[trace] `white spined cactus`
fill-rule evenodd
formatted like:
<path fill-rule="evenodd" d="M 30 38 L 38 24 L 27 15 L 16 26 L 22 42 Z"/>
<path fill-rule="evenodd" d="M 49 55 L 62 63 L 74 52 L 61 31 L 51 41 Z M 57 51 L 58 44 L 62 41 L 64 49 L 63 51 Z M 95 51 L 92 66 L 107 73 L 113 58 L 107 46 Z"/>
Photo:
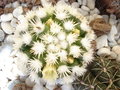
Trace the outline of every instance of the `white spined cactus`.
<path fill-rule="evenodd" d="M 79 76 L 83 75 L 86 71 L 85 67 L 88 63 L 92 61 L 93 57 L 93 51 L 91 46 L 92 46 L 90 42 L 94 39 L 94 32 L 91 30 L 85 17 L 80 14 L 76 9 L 66 4 L 66 3 L 62 4 L 59 2 L 54 6 L 53 7 L 50 3 L 33 11 L 28 11 L 24 17 L 22 21 L 24 24 L 20 23 L 18 23 L 17 29 L 14 35 L 15 35 L 15 44 L 13 45 L 15 50 L 15 52 L 16 50 L 19 55 L 17 55 L 18 61 L 22 61 L 23 64 L 27 69 L 26 69 L 29 75 L 32 79 L 36 81 L 36 79 L 35 74 L 42 78 L 48 82 L 55 82 L 59 80 L 60 79 L 62 83 L 70 83 L 75 80 L 75 76 Z M 26 55 L 27 57 L 27 61 L 23 61 L 24 59 L 22 55 Z M 18 67 L 24 69 L 21 64 L 17 63 Z M 32 77 L 31 73 L 34 73 L 34 76 Z M 24 25 L 25 24 L 25 29 L 23 30 Z M 24 54 L 20 54 L 18 53 L 21 52 Z M 16 39 L 19 38 L 19 41 Z M 89 36 L 93 36 L 93 37 L 91 37 Z"/>

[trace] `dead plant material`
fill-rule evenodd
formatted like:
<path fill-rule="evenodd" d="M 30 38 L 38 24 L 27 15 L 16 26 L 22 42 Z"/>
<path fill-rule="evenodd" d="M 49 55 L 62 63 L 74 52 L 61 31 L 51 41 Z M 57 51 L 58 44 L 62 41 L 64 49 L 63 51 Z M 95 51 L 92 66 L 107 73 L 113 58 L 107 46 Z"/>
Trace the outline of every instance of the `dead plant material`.
<path fill-rule="evenodd" d="M 19 84 L 18 84 L 14 86 L 13 90 L 32 90 L 32 87 L 29 87 L 27 86 L 23 83 Z"/>
<path fill-rule="evenodd" d="M 102 18 L 98 18 L 90 22 L 90 25 L 95 32 L 97 36 L 98 36 L 108 33 L 111 29 L 111 25 L 105 22 L 106 21 Z"/>

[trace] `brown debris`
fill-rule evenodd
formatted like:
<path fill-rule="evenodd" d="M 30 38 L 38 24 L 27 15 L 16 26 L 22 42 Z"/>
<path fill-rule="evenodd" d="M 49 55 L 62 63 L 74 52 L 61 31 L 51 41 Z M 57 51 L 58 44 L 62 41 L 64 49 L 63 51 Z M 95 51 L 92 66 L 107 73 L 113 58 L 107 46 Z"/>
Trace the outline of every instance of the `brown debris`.
<path fill-rule="evenodd" d="M 106 21 L 102 18 L 98 18 L 90 22 L 90 25 L 95 32 L 97 36 L 100 36 L 107 33 L 111 30 L 111 25 L 105 22 Z"/>
<path fill-rule="evenodd" d="M 13 90 L 32 90 L 32 87 L 29 87 L 27 86 L 23 83 L 19 84 L 18 84 L 14 86 Z"/>
<path fill-rule="evenodd" d="M 0 8 L 0 15 L 4 13 L 4 12 L 3 8 Z"/>
<path fill-rule="evenodd" d="M 92 42 L 91 40 L 92 47 L 95 51 L 96 49 L 96 41 L 94 39 Z"/>
<path fill-rule="evenodd" d="M 15 8 L 4 8 L 4 12 L 5 14 L 8 13 L 12 13 L 14 9 Z"/>

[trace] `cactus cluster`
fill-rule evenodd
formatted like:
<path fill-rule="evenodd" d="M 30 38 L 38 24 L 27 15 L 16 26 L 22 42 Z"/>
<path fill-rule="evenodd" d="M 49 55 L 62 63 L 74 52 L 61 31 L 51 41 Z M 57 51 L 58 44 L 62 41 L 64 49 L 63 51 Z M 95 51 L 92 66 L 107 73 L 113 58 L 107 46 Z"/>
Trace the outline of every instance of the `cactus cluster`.
<path fill-rule="evenodd" d="M 95 60 L 94 61 L 89 68 L 89 70 L 85 75 L 81 77 L 74 83 L 73 82 L 73 86 L 75 87 L 75 90 L 120 90 L 120 63 L 117 62 L 109 57 L 104 57 L 96 56 Z"/>
<path fill-rule="evenodd" d="M 19 22 L 16 28 L 16 31 L 14 35 L 15 36 L 15 40 L 14 49 L 17 53 L 16 54 L 17 58 L 16 63 L 19 69 L 24 73 L 29 75 L 32 80 L 38 82 L 38 78 L 40 77 L 49 82 L 56 82 L 56 80 L 60 79 L 61 83 L 70 83 L 77 77 L 75 76 L 80 76 L 84 74 L 85 71 L 86 73 L 86 65 L 93 60 L 93 51 L 91 41 L 94 40 L 94 36 L 95 37 L 94 33 L 89 26 L 86 18 L 79 13 L 76 9 L 65 3 L 63 4 L 58 3 L 54 7 L 50 4 L 43 7 L 40 7 L 33 11 L 33 10 L 29 11 L 24 15 L 19 16 Z"/>

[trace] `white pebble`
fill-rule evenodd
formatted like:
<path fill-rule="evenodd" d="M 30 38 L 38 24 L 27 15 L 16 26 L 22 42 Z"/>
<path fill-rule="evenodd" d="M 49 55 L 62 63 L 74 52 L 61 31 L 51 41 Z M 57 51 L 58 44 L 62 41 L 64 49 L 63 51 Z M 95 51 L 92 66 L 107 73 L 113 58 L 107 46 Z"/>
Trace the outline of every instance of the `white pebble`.
<path fill-rule="evenodd" d="M 1 21 L 5 22 L 8 21 L 12 20 L 13 16 L 12 13 L 8 13 L 10 14 L 5 14 L 1 15 Z"/>
<path fill-rule="evenodd" d="M 20 6 L 13 11 L 13 16 L 17 18 L 19 16 L 23 13 L 23 8 Z"/>
<path fill-rule="evenodd" d="M 88 15 L 88 12 L 80 8 L 78 10 L 81 14 L 85 16 Z"/>
<path fill-rule="evenodd" d="M 82 4 L 85 5 L 87 4 L 87 0 L 83 0 Z"/>
<path fill-rule="evenodd" d="M 84 6 L 81 6 L 82 9 L 86 11 L 90 11 L 90 9 L 86 6 L 82 5 Z"/>
<path fill-rule="evenodd" d="M 118 23 L 117 28 L 117 29 L 120 35 L 120 23 Z"/>
<path fill-rule="evenodd" d="M 9 22 L 2 22 L 1 25 L 1 27 L 6 34 L 12 34 L 15 30 L 11 25 Z"/>
<path fill-rule="evenodd" d="M 108 43 L 110 47 L 116 46 L 117 44 L 116 40 L 115 42 L 110 42 Z"/>
<path fill-rule="evenodd" d="M 14 41 L 14 35 L 9 35 L 5 38 L 4 43 L 13 43 Z"/>
<path fill-rule="evenodd" d="M 103 35 L 101 36 L 96 39 L 97 49 L 101 49 L 100 48 L 108 46 L 108 44 L 107 35 Z"/>
<path fill-rule="evenodd" d="M 113 47 L 112 50 L 114 52 L 119 55 L 120 53 L 120 45 L 117 45 Z"/>
<path fill-rule="evenodd" d="M 120 46 L 120 37 L 117 42 Z"/>
<path fill-rule="evenodd" d="M 5 33 L 1 30 L 0 31 L 0 41 L 4 41 L 3 40 L 5 36 Z"/>
<path fill-rule="evenodd" d="M 32 82 L 30 78 L 27 78 L 25 81 L 26 85 L 31 86 L 29 87 L 33 87 L 35 84 L 36 83 Z"/>
<path fill-rule="evenodd" d="M 80 4 L 76 2 L 73 2 L 72 5 L 73 7 L 78 8 L 79 8 Z"/>
<path fill-rule="evenodd" d="M 94 9 L 95 7 L 95 0 L 87 0 L 87 5 L 90 9 Z"/>
<path fill-rule="evenodd" d="M 20 77 L 20 81 L 24 82 L 28 76 L 20 76 L 19 79 Z"/>
<path fill-rule="evenodd" d="M 117 54 L 112 51 L 111 52 L 110 56 L 114 59 L 118 58 L 117 57 Z"/>
<path fill-rule="evenodd" d="M 97 55 L 101 56 L 106 55 L 110 55 L 111 53 L 110 49 L 108 48 L 104 48 L 106 47 L 102 48 L 101 48 L 97 51 Z"/>
<path fill-rule="evenodd" d="M 105 21 L 108 23 L 109 17 L 108 15 L 102 15 Z"/>
<path fill-rule="evenodd" d="M 11 26 L 16 27 L 18 22 L 18 20 L 14 18 L 11 20 Z"/>
<path fill-rule="evenodd" d="M 116 26 L 114 25 L 113 24 L 110 32 L 108 35 L 108 40 L 111 42 L 117 42 L 115 40 L 115 36 L 117 33 L 118 32 Z"/>
<path fill-rule="evenodd" d="M 56 85 L 52 85 L 46 84 L 46 88 L 50 90 L 54 90 L 55 86 Z"/>
<path fill-rule="evenodd" d="M 20 4 L 18 1 L 14 1 L 16 2 L 12 3 L 12 7 L 15 8 L 16 8 L 21 5 Z"/>
<path fill-rule="evenodd" d="M 77 0 L 77 1 L 79 4 L 80 6 L 82 4 L 82 0 Z"/>
<path fill-rule="evenodd" d="M 44 90 L 44 87 L 40 84 L 36 84 L 34 85 L 32 90 Z"/>
<path fill-rule="evenodd" d="M 61 86 L 61 89 L 64 90 L 74 90 L 71 84 L 65 84 Z"/>
<path fill-rule="evenodd" d="M 120 56 L 119 54 L 116 60 L 119 62 L 120 62 Z"/>
<path fill-rule="evenodd" d="M 5 8 L 11 8 L 12 7 L 12 3 L 8 3 L 10 4 L 5 5 Z"/>

